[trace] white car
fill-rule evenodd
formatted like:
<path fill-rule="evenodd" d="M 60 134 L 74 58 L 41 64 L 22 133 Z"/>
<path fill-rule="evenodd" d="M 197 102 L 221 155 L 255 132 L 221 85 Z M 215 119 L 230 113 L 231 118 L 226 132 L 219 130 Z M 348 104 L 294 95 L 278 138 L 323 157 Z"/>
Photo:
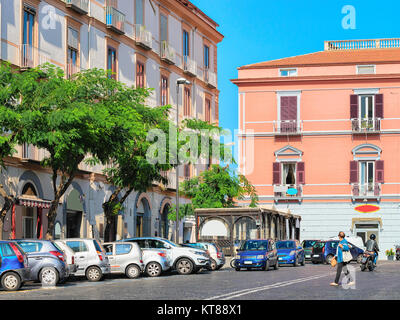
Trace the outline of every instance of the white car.
<path fill-rule="evenodd" d="M 72 274 L 75 276 L 86 276 L 87 279 L 92 282 L 101 280 L 105 274 L 110 274 L 111 270 L 110 266 L 109 261 L 105 253 L 103 248 L 96 239 L 69 238 L 67 239 L 58 240 L 65 244 L 72 249 L 75 253 L 75 262 L 77 265 L 77 270 Z"/>
<path fill-rule="evenodd" d="M 69 274 L 72 274 L 76 272 L 77 270 L 77 264 L 75 264 L 75 252 L 63 242 L 59 240 L 53 240 L 53 242 L 57 248 L 65 254 L 66 259 L 66 263 L 69 270 Z"/>

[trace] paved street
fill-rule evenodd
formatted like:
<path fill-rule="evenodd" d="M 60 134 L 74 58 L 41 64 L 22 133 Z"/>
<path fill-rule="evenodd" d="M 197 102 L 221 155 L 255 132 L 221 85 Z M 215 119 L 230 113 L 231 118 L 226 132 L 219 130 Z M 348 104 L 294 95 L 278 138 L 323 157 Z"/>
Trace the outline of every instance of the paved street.
<path fill-rule="evenodd" d="M 132 280 L 117 276 L 113 276 L 97 283 L 91 283 L 83 279 L 74 280 L 59 286 L 55 289 L 45 289 L 37 284 L 29 284 L 17 292 L 11 292 L 0 291 L 0 300 L 14 299 L 79 300 L 83 299 L 122 300 L 170 300 L 174 299 L 187 300 L 280 300 L 287 299 L 291 300 L 312 299 L 340 300 L 345 299 L 400 299 L 400 262 L 392 262 L 385 261 L 379 262 L 378 269 L 374 272 L 361 272 L 358 265 L 354 263 L 350 264 L 355 270 L 356 284 L 354 289 L 344 289 L 340 287 L 330 287 L 329 283 L 334 279 L 335 270 L 327 265 L 313 265 L 308 263 L 303 267 L 282 267 L 277 271 L 245 271 L 237 272 L 227 266 L 216 272 L 203 271 L 195 275 L 181 276 L 175 273 L 167 274 L 158 278 L 144 277 Z"/>

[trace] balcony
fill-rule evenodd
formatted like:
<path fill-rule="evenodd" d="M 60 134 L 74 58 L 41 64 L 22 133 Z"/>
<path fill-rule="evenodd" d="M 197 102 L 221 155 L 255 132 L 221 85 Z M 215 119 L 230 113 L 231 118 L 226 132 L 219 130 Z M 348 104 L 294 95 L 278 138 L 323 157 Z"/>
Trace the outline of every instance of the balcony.
<path fill-rule="evenodd" d="M 136 24 L 135 27 L 135 38 L 136 44 L 147 50 L 151 50 L 152 48 L 152 33 L 148 30 L 146 30 L 145 26 L 138 24 Z"/>
<path fill-rule="evenodd" d="M 171 47 L 167 41 L 163 40 L 162 42 L 161 40 L 161 45 L 160 56 L 161 60 L 171 65 L 174 64 L 175 64 L 175 58 L 176 54 L 175 50 Z"/>
<path fill-rule="evenodd" d="M 71 9 L 80 14 L 85 15 L 88 13 L 89 5 L 89 0 L 65 0 L 66 6 L 66 7 Z"/>
<path fill-rule="evenodd" d="M 191 59 L 190 58 L 189 56 L 183 56 L 183 72 L 193 77 L 196 77 L 197 75 L 197 63 Z"/>
<path fill-rule="evenodd" d="M 164 186 L 161 182 L 160 184 L 165 187 L 163 188 L 170 189 L 176 189 L 176 172 L 174 171 L 163 171 L 162 170 L 161 175 L 168 179 L 168 183 L 165 185 Z"/>
<path fill-rule="evenodd" d="M 352 132 L 356 134 L 359 133 L 379 133 L 381 130 L 381 119 L 351 119 L 352 123 Z"/>
<path fill-rule="evenodd" d="M 277 135 L 297 135 L 301 134 L 303 129 L 303 125 L 302 121 L 292 120 L 283 120 L 279 121 L 274 121 L 273 125 L 274 127 L 274 134 Z"/>
<path fill-rule="evenodd" d="M 50 62 L 50 55 L 47 53 L 31 45 L 27 44 L 22 44 L 19 46 L 20 56 L 20 66 L 21 70 L 28 70 L 26 69 L 37 67 L 37 66 L 47 62 Z"/>
<path fill-rule="evenodd" d="M 390 39 L 376 39 L 354 40 L 347 40 L 329 41 L 325 41 L 325 51 L 348 50 L 372 49 L 395 48 L 400 48 L 400 38 L 392 38 Z"/>
<path fill-rule="evenodd" d="M 302 197 L 302 186 L 300 185 L 274 185 L 273 188 L 275 201 L 284 200 L 294 200 L 301 201 Z"/>
<path fill-rule="evenodd" d="M 381 195 L 381 183 L 367 183 L 365 184 L 353 184 L 351 185 L 352 189 L 352 198 L 355 199 L 379 199 Z"/>
<path fill-rule="evenodd" d="M 106 6 L 105 8 L 106 24 L 107 28 L 119 34 L 124 34 L 125 32 L 125 15 L 113 7 L 111 6 Z"/>
<path fill-rule="evenodd" d="M 205 74 L 205 78 L 204 80 L 207 84 L 208 86 L 212 88 L 216 88 L 217 86 L 217 81 L 216 74 L 208 69 L 205 69 L 204 74 Z"/>

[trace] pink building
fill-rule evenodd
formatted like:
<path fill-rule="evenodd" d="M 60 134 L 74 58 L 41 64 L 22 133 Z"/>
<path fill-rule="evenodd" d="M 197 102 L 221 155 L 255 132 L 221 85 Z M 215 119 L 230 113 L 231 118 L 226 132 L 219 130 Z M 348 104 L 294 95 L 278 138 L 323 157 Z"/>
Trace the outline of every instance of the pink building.
<path fill-rule="evenodd" d="M 301 239 L 320 239 L 336 236 L 341 229 L 347 234 L 368 239 L 371 233 L 376 234 L 383 258 L 385 249 L 394 248 L 395 243 L 400 242 L 400 170 L 399 159 L 400 151 L 400 39 L 382 39 L 378 40 L 326 41 L 324 51 L 238 67 L 238 79 L 232 80 L 239 88 L 239 168 L 257 188 L 261 204 L 274 204 L 277 209 L 289 208 L 291 213 L 302 216 Z"/>

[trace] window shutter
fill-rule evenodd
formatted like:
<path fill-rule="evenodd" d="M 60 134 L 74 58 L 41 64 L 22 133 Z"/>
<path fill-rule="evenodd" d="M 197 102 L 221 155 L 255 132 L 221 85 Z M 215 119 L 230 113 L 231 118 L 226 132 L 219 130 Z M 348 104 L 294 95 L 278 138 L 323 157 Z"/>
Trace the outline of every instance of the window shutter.
<path fill-rule="evenodd" d="M 375 95 L 375 117 L 378 118 L 383 118 L 383 94 L 379 94 Z"/>
<path fill-rule="evenodd" d="M 296 170 L 297 174 L 296 181 L 297 179 L 297 184 L 301 184 L 304 185 L 305 183 L 305 163 L 303 162 L 299 162 L 298 161 Z"/>
<path fill-rule="evenodd" d="M 358 183 L 358 162 L 356 161 L 350 161 L 350 183 Z"/>
<path fill-rule="evenodd" d="M 350 95 L 350 118 L 353 119 L 358 119 L 358 95 Z"/>
<path fill-rule="evenodd" d="M 77 50 L 78 50 L 79 39 L 78 37 L 79 33 L 76 30 L 69 27 L 68 28 L 68 46 L 73 48 Z"/>
<path fill-rule="evenodd" d="M 281 184 L 281 166 L 279 162 L 275 162 L 274 164 L 273 162 L 273 183 L 274 185 L 278 185 Z"/>
<path fill-rule="evenodd" d="M 377 160 L 375 164 L 375 177 L 376 183 L 384 183 L 384 161 L 382 160 Z"/>

